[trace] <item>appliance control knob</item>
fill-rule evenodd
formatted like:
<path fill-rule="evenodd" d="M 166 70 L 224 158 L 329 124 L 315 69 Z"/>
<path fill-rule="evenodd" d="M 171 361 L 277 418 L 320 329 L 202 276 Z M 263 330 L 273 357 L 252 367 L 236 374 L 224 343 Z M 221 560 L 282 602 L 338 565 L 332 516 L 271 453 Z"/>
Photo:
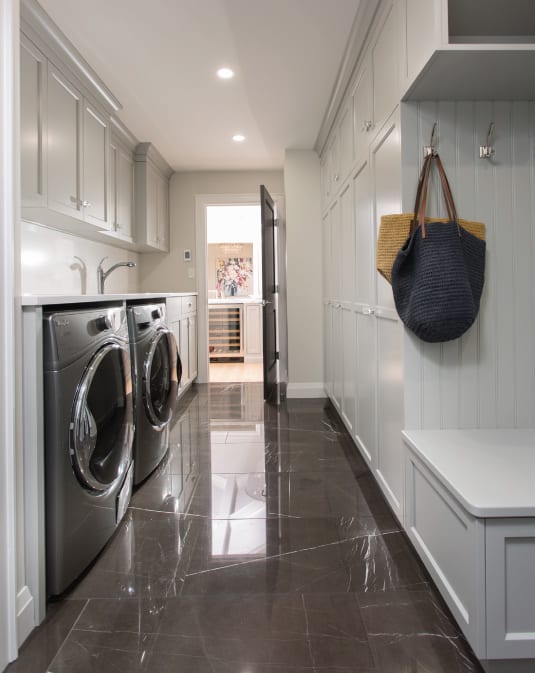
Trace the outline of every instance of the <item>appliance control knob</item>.
<path fill-rule="evenodd" d="M 156 319 L 160 319 L 162 316 L 162 314 L 161 309 L 157 308 L 158 309 L 153 310 L 151 316 L 152 314 L 152 318 L 156 320 Z"/>
<path fill-rule="evenodd" d="M 108 315 L 104 315 L 99 317 L 95 320 L 95 324 L 99 332 L 100 331 L 104 331 L 112 328 L 112 323 L 110 318 Z"/>

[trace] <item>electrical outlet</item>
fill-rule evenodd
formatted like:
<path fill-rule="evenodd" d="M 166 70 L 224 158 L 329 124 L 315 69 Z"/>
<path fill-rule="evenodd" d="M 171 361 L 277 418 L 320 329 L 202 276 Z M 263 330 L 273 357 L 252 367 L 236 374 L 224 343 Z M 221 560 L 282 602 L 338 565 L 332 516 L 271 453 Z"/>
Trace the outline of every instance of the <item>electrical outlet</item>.
<path fill-rule="evenodd" d="M 192 279 L 195 278 L 195 269 L 193 268 L 189 268 L 188 271 L 188 278 Z"/>

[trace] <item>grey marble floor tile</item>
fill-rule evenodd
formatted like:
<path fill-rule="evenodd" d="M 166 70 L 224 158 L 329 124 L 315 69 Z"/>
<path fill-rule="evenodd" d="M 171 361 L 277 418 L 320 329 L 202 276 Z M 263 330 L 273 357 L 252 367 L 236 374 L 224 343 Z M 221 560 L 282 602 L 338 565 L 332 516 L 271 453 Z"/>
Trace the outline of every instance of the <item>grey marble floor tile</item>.
<path fill-rule="evenodd" d="M 149 671 L 198 671 L 211 670 L 223 673 L 242 670 L 268 672 L 296 670 L 323 671 L 369 671 L 373 669 L 373 658 L 355 596 L 347 595 L 317 597 L 308 595 L 296 594 L 292 595 L 267 595 L 202 597 L 185 597 L 168 601 L 157 642 L 149 662 Z"/>
<path fill-rule="evenodd" d="M 155 642 L 155 636 L 142 634 L 120 633 L 102 633 L 78 630 L 72 632 L 50 666 L 49 673 L 117 673 L 121 672 L 140 673 L 147 671 L 147 662 Z"/>
<path fill-rule="evenodd" d="M 400 588 L 420 588 L 427 585 L 428 577 L 420 564 L 414 551 L 403 533 L 394 532 L 381 535 L 371 535 L 357 538 L 343 543 L 344 560 L 350 574 L 349 588 L 352 592 L 382 592 Z"/>
<path fill-rule="evenodd" d="M 373 647 L 379 670 L 383 673 L 411 673 L 415 671 L 438 673 L 483 673 L 483 671 L 441 600 L 432 590 L 422 591 L 399 591 L 359 594 L 358 598 L 367 632 Z"/>
<path fill-rule="evenodd" d="M 45 673 L 59 648 L 64 641 L 87 604 L 85 600 L 74 600 L 51 603 L 48 607 L 46 619 L 38 628 L 34 630 L 20 650 L 18 659 L 7 667 L 5 673 Z"/>

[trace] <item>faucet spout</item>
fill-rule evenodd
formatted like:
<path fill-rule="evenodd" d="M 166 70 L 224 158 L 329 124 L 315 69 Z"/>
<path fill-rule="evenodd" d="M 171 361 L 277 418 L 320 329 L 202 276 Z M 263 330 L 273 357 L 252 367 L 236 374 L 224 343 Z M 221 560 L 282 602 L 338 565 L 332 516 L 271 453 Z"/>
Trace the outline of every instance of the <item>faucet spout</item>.
<path fill-rule="evenodd" d="M 106 271 L 103 270 L 102 264 L 107 257 L 104 257 L 99 263 L 97 270 L 97 288 L 99 294 L 104 294 L 104 286 L 106 278 L 116 269 L 120 267 L 126 267 L 131 268 L 136 266 L 136 263 L 128 261 L 129 262 L 119 262 L 113 265 Z"/>

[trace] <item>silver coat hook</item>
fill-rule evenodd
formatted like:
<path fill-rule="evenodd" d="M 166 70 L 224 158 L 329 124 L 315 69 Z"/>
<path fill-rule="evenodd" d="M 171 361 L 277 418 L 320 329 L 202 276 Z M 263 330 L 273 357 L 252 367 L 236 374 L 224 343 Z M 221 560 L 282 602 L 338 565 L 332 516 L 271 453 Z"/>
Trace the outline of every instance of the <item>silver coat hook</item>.
<path fill-rule="evenodd" d="M 430 156 L 434 156 L 437 154 L 436 145 L 436 136 L 437 122 L 433 123 L 432 131 L 430 141 L 430 145 L 423 148 L 424 153 L 424 157 Z"/>
<path fill-rule="evenodd" d="M 492 144 L 492 139 L 494 131 L 494 122 L 490 122 L 487 133 L 486 144 L 480 147 L 479 156 L 485 159 L 491 159 L 495 152 L 495 150 Z"/>

